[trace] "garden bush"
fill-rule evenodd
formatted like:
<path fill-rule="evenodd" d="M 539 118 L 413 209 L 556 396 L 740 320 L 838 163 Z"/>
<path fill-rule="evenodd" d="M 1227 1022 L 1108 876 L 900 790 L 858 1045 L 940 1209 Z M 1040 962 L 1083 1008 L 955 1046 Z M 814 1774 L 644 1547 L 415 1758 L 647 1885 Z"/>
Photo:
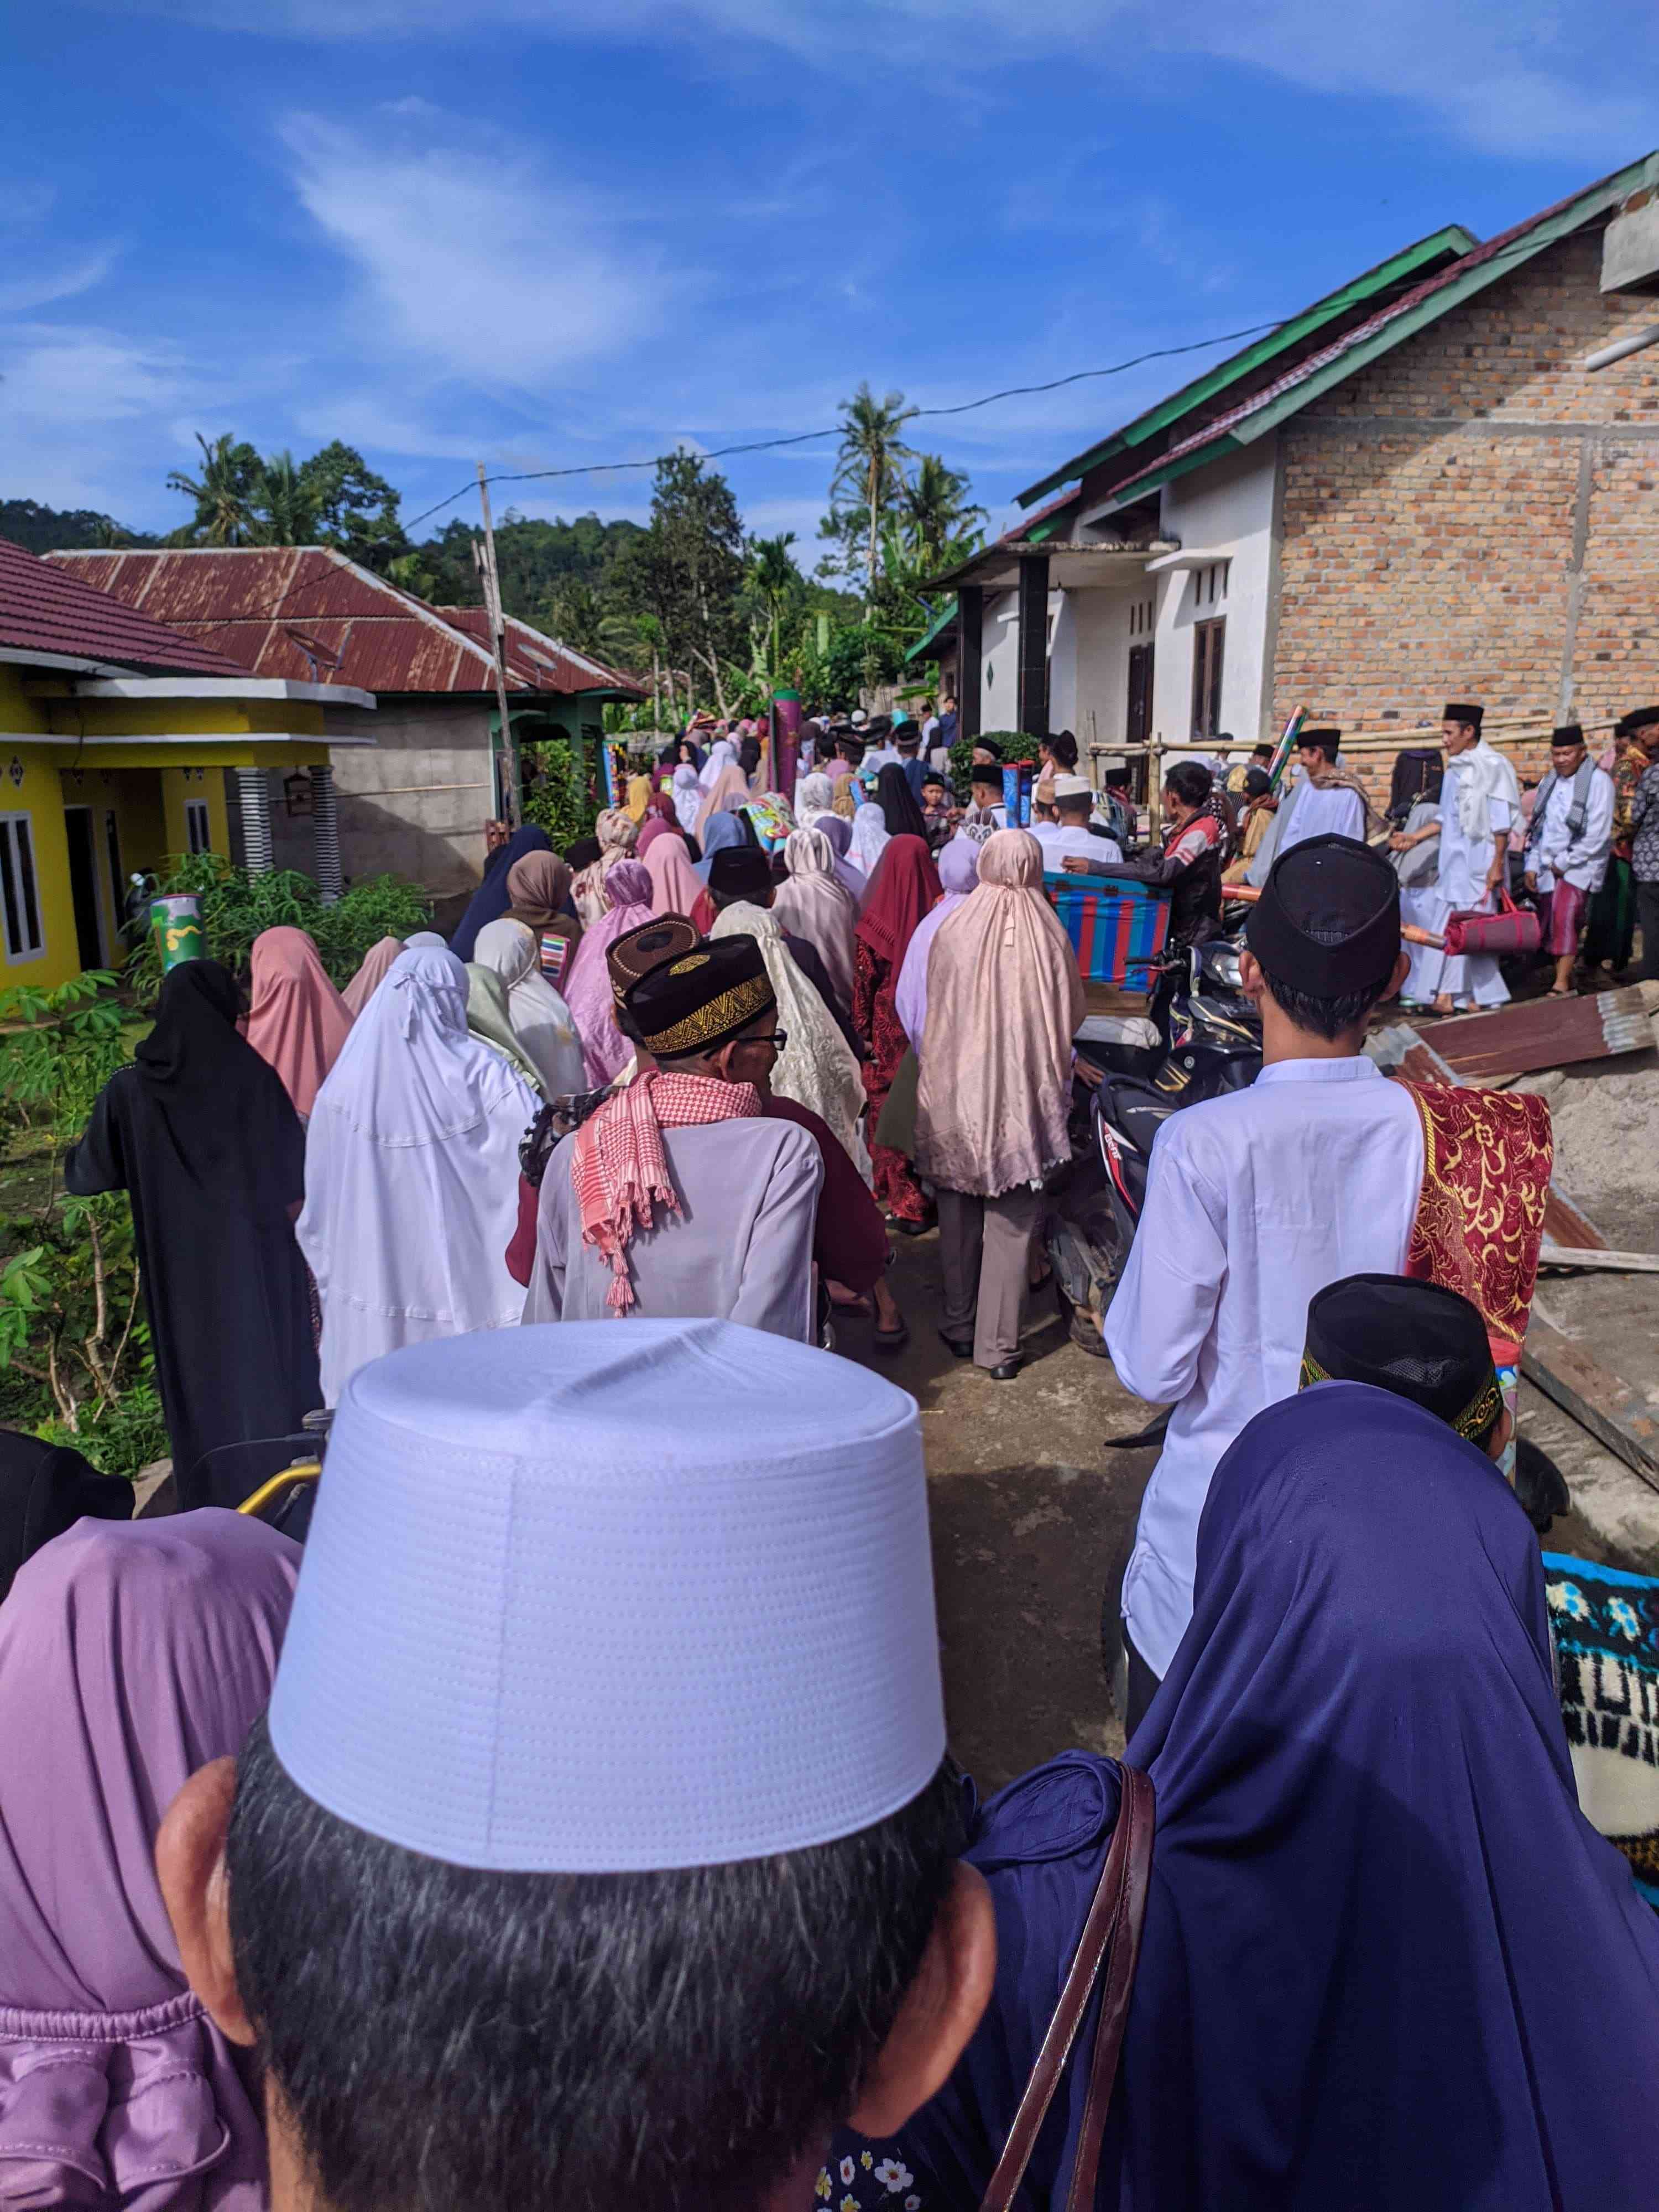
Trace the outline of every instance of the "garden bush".
<path fill-rule="evenodd" d="M 1022 732 L 1005 731 L 981 732 L 980 738 L 960 737 L 950 749 L 950 771 L 952 783 L 965 800 L 975 744 L 984 742 L 994 744 L 1006 763 L 1027 758 L 1035 761 L 1037 756 L 1037 741 Z"/>

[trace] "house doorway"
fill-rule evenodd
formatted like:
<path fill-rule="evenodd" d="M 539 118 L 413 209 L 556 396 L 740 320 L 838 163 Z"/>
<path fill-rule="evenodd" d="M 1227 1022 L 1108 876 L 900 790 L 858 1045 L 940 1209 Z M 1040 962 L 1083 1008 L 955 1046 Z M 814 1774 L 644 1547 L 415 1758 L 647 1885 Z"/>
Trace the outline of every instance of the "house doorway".
<path fill-rule="evenodd" d="M 1130 646 L 1128 653 L 1126 741 L 1132 745 L 1144 745 L 1150 738 L 1153 692 L 1154 644 L 1151 641 Z M 1147 799 L 1148 762 L 1144 754 L 1133 759 L 1131 770 L 1132 788 L 1139 803 Z"/>
<path fill-rule="evenodd" d="M 88 805 L 68 805 L 64 810 L 70 888 L 80 965 L 83 970 L 103 969 L 106 963 L 94 848 L 93 809 Z"/>

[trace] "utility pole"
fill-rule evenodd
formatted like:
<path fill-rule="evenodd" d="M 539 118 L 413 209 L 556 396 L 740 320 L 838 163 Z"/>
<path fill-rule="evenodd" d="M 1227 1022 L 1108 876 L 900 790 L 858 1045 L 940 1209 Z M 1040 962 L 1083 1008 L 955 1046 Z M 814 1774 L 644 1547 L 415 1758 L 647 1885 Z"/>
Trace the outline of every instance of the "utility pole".
<path fill-rule="evenodd" d="M 481 461 L 477 466 L 483 526 L 483 553 L 479 564 L 493 645 L 502 754 L 507 773 L 507 805 L 509 827 L 518 829 L 523 822 L 521 777 L 518 745 L 511 724 L 507 687 L 505 626 L 485 467 Z"/>

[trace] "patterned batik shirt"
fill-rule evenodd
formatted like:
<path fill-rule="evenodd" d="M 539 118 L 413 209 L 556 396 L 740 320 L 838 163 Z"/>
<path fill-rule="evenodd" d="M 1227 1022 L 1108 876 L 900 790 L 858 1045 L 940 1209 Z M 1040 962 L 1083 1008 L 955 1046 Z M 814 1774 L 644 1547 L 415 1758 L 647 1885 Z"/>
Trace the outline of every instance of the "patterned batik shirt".
<path fill-rule="evenodd" d="M 1656 763 L 1643 774 L 1631 804 L 1631 823 L 1633 835 L 1632 861 L 1634 876 L 1641 882 L 1659 882 L 1659 763 Z"/>

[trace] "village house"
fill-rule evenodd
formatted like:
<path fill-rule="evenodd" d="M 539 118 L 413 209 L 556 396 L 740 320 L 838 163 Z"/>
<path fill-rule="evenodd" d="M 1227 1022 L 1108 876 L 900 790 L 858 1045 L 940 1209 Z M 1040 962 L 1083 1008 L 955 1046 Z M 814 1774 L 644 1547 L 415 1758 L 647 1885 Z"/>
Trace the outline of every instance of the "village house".
<path fill-rule="evenodd" d="M 483 608 L 431 606 L 327 547 L 76 551 L 48 556 L 57 564 L 265 678 L 305 678 L 332 695 L 324 717 L 330 735 L 349 736 L 363 726 L 356 692 L 374 693 L 375 750 L 341 760 L 336 775 L 341 862 L 347 880 L 393 872 L 440 899 L 472 889 L 484 865 L 486 820 L 506 812 L 494 653 Z M 509 717 L 519 742 L 559 738 L 593 759 L 607 700 L 635 701 L 646 695 L 625 676 L 509 617 L 507 632 Z M 273 779 L 267 805 L 276 866 L 289 865 L 290 805 Z"/>
<path fill-rule="evenodd" d="M 331 800 L 336 762 L 373 748 L 374 695 L 295 677 L 256 677 L 206 639 L 184 635 L 9 541 L 0 540 L 0 925 L 4 930 L 0 986 L 56 987 L 84 970 L 119 964 L 125 891 L 133 872 L 161 870 L 168 856 L 212 850 L 254 866 L 271 865 L 258 832 L 270 787 L 303 782 L 309 809 L 285 859 L 337 896 L 342 879 Z M 325 718 L 349 704 L 356 726 L 331 733 Z"/>
<path fill-rule="evenodd" d="M 1659 156 L 1654 153 L 1484 244 L 1455 224 L 1406 247 L 1042 476 L 1019 496 L 1036 513 L 938 582 L 957 593 L 915 657 L 936 659 L 959 694 L 962 729 L 1072 730 L 1086 750 L 1158 738 L 1170 746 L 1276 736 L 1291 712 L 1376 735 L 1435 720 L 1445 697 L 1481 699 L 1492 721 L 1600 725 L 1659 692 Z"/>

